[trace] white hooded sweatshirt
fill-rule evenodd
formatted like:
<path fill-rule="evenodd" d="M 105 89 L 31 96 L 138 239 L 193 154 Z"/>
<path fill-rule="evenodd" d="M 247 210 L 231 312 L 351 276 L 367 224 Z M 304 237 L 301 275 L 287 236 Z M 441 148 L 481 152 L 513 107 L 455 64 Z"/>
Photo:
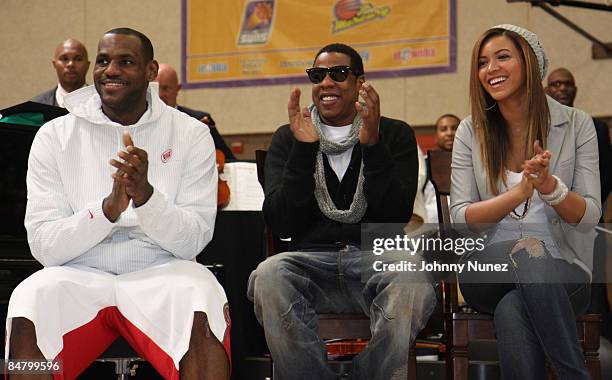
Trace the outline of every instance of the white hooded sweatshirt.
<path fill-rule="evenodd" d="M 126 126 L 113 122 L 102 112 L 100 98 L 93 85 L 70 93 L 65 99 L 65 105 L 71 114 L 50 121 L 41 127 L 34 140 L 29 156 L 27 180 L 28 198 L 25 223 L 32 255 L 45 266 L 72 265 L 96 268 L 114 274 L 131 272 L 177 259 L 193 260 L 212 238 L 216 213 L 217 179 L 214 144 L 207 127 L 189 116 L 164 104 L 159 98 L 156 86 L 150 85 L 147 94 L 147 110 L 136 124 Z M 108 163 L 111 158 L 119 159 L 116 152 L 125 149 L 122 142 L 122 131 L 129 131 L 135 146 L 148 152 L 148 179 L 154 189 L 153 195 L 145 204 L 135 208 L 131 203 L 115 223 L 111 223 L 102 212 L 102 200 L 111 193 L 113 182 L 111 175 L 116 169 Z"/>

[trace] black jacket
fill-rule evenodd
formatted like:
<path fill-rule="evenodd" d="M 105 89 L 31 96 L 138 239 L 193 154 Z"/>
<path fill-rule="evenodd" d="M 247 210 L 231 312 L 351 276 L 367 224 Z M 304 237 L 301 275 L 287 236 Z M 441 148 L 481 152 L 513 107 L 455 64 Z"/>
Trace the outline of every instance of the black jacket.
<path fill-rule="evenodd" d="M 220 149 L 224 154 L 226 159 L 235 160 L 237 159 L 233 154 L 231 150 L 227 145 L 222 137 L 216 128 L 215 123 L 212 117 L 209 113 L 201 111 L 194 110 L 183 106 L 177 105 L 178 110 L 187 114 L 190 116 L 200 120 L 207 115 L 210 121 L 208 125 L 213 139 L 214 143 L 216 149 Z"/>
<path fill-rule="evenodd" d="M 342 246 L 348 244 L 360 245 L 361 235 L 360 224 L 346 224 L 334 221 L 323 215 L 318 206 L 314 194 L 315 183 L 314 178 L 315 164 L 319 143 L 305 143 L 296 141 L 288 125 L 284 125 L 275 132 L 266 157 L 265 178 L 266 189 L 263 210 L 267 225 L 280 237 L 292 237 L 291 250 L 321 247 Z M 380 139 L 377 144 L 368 147 L 358 144 L 354 147 L 349 167 L 340 183 L 324 154 L 324 165 L 328 191 L 338 209 L 349 209 L 356 187 L 362 155 L 364 164 L 364 192 L 368 207 L 361 223 L 407 223 L 411 216 L 417 185 L 418 172 L 417 147 L 414 132 L 407 124 L 401 121 L 382 117 L 379 130 Z"/>
<path fill-rule="evenodd" d="M 610 141 L 608 125 L 604 122 L 593 118 L 597 136 L 599 153 L 599 165 L 601 184 L 601 197 L 602 205 L 606 200 L 608 195 L 612 187 L 612 178 L 609 174 L 610 167 L 612 167 L 612 149 Z"/>

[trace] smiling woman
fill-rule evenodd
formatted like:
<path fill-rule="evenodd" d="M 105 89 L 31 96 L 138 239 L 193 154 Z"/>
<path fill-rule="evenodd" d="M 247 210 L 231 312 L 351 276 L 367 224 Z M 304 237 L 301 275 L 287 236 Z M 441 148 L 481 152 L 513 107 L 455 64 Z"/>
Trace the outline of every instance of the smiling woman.
<path fill-rule="evenodd" d="M 549 112 L 545 94 L 541 81 L 548 65 L 547 57 L 542 53 L 541 58 L 526 40 L 510 30 L 495 28 L 486 32 L 476 43 L 473 50 L 470 83 L 470 102 L 474 124 L 480 126 L 481 132 L 478 136 L 483 160 L 486 164 L 489 185 L 493 192 L 498 192 L 498 180 L 505 179 L 503 163 L 508 163 L 513 171 L 520 172 L 523 161 L 534 154 L 533 147 L 537 139 L 545 150 L 547 141 L 543 138 L 547 134 L 549 119 Z M 507 140 L 505 135 L 497 132 L 493 120 L 504 116 L 508 116 L 505 120 L 508 125 L 509 138 L 514 144 Z"/>
<path fill-rule="evenodd" d="M 589 379 L 576 335 L 575 316 L 585 311 L 588 305 L 595 225 L 600 215 L 598 160 L 596 138 L 591 118 L 582 111 L 564 106 L 546 96 L 541 83 L 549 64 L 536 34 L 519 27 L 505 24 L 489 29 L 477 40 L 472 53 L 470 84 L 471 116 L 462 121 L 456 133 L 453 149 L 451 184 L 451 216 L 456 223 L 492 223 L 497 227 L 490 235 L 484 250 L 462 255 L 460 263 L 505 264 L 509 271 L 496 273 L 494 280 L 483 271 L 465 271 L 458 275 L 464 299 L 475 309 L 494 316 L 502 378 L 540 379 L 546 376 L 545 362 L 547 358 L 558 378 Z"/>
<path fill-rule="evenodd" d="M 518 101 L 522 101 L 521 97 L 525 95 L 523 90 L 524 84 L 524 66 L 520 52 L 511 39 L 502 35 L 491 38 L 482 46 L 478 63 L 480 83 L 490 96 L 498 102 L 509 102 L 513 96 Z"/>

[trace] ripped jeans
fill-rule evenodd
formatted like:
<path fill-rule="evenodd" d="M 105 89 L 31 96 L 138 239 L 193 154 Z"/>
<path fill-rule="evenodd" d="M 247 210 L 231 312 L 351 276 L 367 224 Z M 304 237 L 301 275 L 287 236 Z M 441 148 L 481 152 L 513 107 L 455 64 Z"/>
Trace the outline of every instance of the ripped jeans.
<path fill-rule="evenodd" d="M 280 253 L 262 262 L 250 276 L 248 286 L 248 296 L 254 303 L 255 314 L 265 331 L 266 340 L 274 361 L 275 379 L 281 380 L 308 379 L 337 379 L 338 375 L 328 367 L 326 345 L 317 334 L 317 313 L 363 312 L 370 317 L 371 339 L 365 350 L 354 359 L 351 378 L 373 380 L 406 379 L 409 348 L 418 333 L 425 325 L 436 304 L 436 297 L 433 284 L 426 275 L 413 272 L 374 271 L 372 267 L 373 261 L 396 262 L 403 260 L 421 261 L 419 256 L 411 256 L 403 252 L 387 252 L 380 256 L 350 248 L 333 252 L 315 252 L 305 251 Z"/>
<path fill-rule="evenodd" d="M 477 261 L 481 263 L 492 263 L 507 264 L 508 272 L 464 272 L 459 274 L 460 288 L 465 299 L 472 308 L 484 313 L 493 314 L 502 376 L 504 380 L 517 379 L 525 380 L 546 378 L 545 361 L 549 362 L 559 380 L 572 379 L 590 379 L 577 336 L 576 316 L 585 312 L 590 302 L 590 284 L 589 275 L 577 265 L 552 257 L 540 241 L 531 238 L 525 240 L 500 242 L 462 257 L 460 262 Z"/>

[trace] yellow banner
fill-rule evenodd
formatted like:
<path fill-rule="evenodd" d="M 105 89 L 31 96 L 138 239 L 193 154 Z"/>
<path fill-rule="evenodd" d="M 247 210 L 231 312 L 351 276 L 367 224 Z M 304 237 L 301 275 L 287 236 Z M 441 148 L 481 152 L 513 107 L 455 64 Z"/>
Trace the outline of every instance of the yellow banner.
<path fill-rule="evenodd" d="M 456 34 L 455 21 L 455 0 L 374 0 L 370 1 L 352 0 L 236 0 L 229 1 L 183 0 L 183 60 L 182 81 L 185 87 L 212 87 L 307 82 L 305 69 L 310 67 L 318 50 L 329 43 L 340 42 L 354 47 L 363 58 L 367 77 L 381 77 L 455 71 Z"/>

